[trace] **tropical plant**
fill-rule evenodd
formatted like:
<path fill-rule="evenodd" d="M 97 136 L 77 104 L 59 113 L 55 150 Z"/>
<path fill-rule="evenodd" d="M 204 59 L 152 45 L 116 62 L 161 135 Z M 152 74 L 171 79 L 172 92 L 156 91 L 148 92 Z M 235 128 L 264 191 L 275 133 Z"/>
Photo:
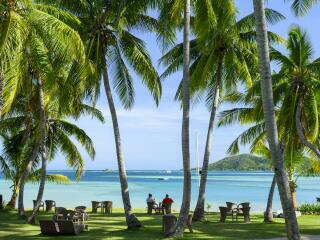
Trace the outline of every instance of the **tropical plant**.
<path fill-rule="evenodd" d="M 25 141 L 23 130 L 19 132 L 11 135 L 5 133 L 2 135 L 3 149 L 3 153 L 0 159 L 0 166 L 5 178 L 12 181 L 12 195 L 9 201 L 6 206 L 8 208 L 15 208 L 17 199 L 19 192 L 20 181 L 24 170 L 25 169 L 24 156 L 26 150 L 23 146 L 23 141 Z M 68 184 L 72 181 L 69 178 L 61 174 L 46 174 L 46 181 L 47 181 L 59 184 Z M 36 161 L 32 170 L 27 179 L 27 182 L 39 182 L 41 170 L 36 168 Z"/>
<path fill-rule="evenodd" d="M 75 69 L 79 70 L 81 65 L 84 70 L 85 68 L 84 48 L 80 36 L 70 25 L 78 26 L 80 22 L 75 16 L 57 8 L 41 4 L 37 4 L 33 1 L 29 0 L 25 1 L 14 0 L 12 1 L 2 1 L 0 4 L 1 11 L 0 22 L 0 71 L 2 78 L 2 114 L 5 115 L 9 112 L 23 86 L 28 82 L 36 81 L 39 86 L 44 82 L 46 87 L 53 83 L 57 82 L 58 77 L 66 73 L 62 71 L 58 71 L 62 66 L 70 72 Z M 45 139 L 44 128 L 43 126 L 38 141 L 34 144 L 34 149 L 21 180 L 20 185 L 19 206 L 19 214 L 24 216 L 23 199 L 24 184 L 38 152 L 39 148 L 44 149 Z M 45 174 L 43 171 L 42 177 L 43 183 L 45 178 Z M 42 113 L 42 122 L 45 122 L 45 117 Z M 38 198 L 36 207 L 41 203 Z M 40 87 L 39 92 L 43 91 Z"/>
<path fill-rule="evenodd" d="M 296 16 L 302 16 L 306 14 L 312 7 L 312 6 L 318 2 L 318 0 L 291 0 L 292 4 L 291 3 L 291 7 L 294 12 Z"/>
<path fill-rule="evenodd" d="M 42 0 L 42 2 L 51 3 L 77 14 L 81 20 L 81 34 L 86 47 L 86 52 L 95 67 L 97 74 L 96 81 L 94 85 L 97 98 L 101 83 L 100 78 L 103 82 L 111 115 L 113 126 L 116 149 L 122 197 L 127 224 L 129 228 L 139 228 L 141 224 L 132 211 L 126 174 L 124 156 L 121 142 L 119 125 L 111 88 L 110 83 L 109 74 L 112 74 L 113 87 L 119 97 L 122 104 L 126 109 L 132 108 L 134 101 L 134 88 L 132 76 L 129 70 L 132 70 L 141 78 L 142 82 L 150 91 L 157 104 L 158 104 L 161 94 L 161 83 L 157 73 L 153 66 L 144 42 L 134 34 L 134 29 L 141 31 L 147 31 L 154 30 L 159 27 L 158 21 L 146 14 L 147 6 L 145 1 L 105 1 L 101 0 L 91 1 L 83 1 L 75 7 L 64 1 L 59 1 L 55 2 Z"/>
<path fill-rule="evenodd" d="M 266 130 L 267 139 L 271 154 L 281 201 L 284 214 L 286 221 L 287 235 L 289 239 L 296 240 L 300 240 L 300 232 L 292 200 L 290 196 L 290 190 L 287 177 L 285 173 L 283 155 L 280 147 L 280 143 L 278 137 L 278 132 L 275 118 L 274 103 L 272 88 L 271 73 L 269 54 L 269 45 L 267 35 L 267 31 L 264 1 L 262 0 L 253 0 L 254 10 L 255 15 L 257 36 L 256 35 L 258 49 L 259 69 L 261 80 L 261 92 Z"/>
<path fill-rule="evenodd" d="M 309 215 L 320 215 L 320 204 L 318 203 L 304 203 L 299 206 L 299 212 L 300 210 L 302 214 Z"/>
<path fill-rule="evenodd" d="M 84 168 L 84 161 L 77 147 L 71 137 L 76 139 L 86 150 L 89 156 L 93 159 L 95 153 L 91 139 L 86 134 L 83 130 L 79 128 L 75 125 L 65 120 L 65 118 L 73 116 L 77 118 L 79 116 L 79 112 L 89 114 L 96 116 L 99 120 L 103 121 L 103 116 L 99 111 L 89 106 L 82 104 L 78 106 L 76 112 L 67 114 L 61 113 L 61 110 L 58 99 L 52 100 L 47 97 L 47 101 L 45 105 L 46 113 L 45 132 L 46 130 L 46 155 L 48 160 L 52 160 L 58 151 L 66 156 L 66 160 L 68 165 L 76 170 L 78 180 Z M 32 97 L 32 92 L 25 97 L 19 96 L 19 102 L 15 104 L 10 117 L 5 118 L 0 121 L 0 131 L 4 134 L 10 134 L 11 138 L 6 142 L 5 149 L 8 149 L 6 156 L 13 156 L 10 158 L 6 157 L 9 161 L 14 163 L 11 168 L 15 168 L 15 171 L 10 171 L 10 168 L 6 167 L 8 175 L 15 178 L 14 182 L 15 190 L 19 192 L 20 183 L 27 164 L 30 164 L 30 157 L 34 152 L 34 147 L 39 141 L 35 133 L 39 130 L 40 121 L 37 116 L 39 109 L 35 103 L 26 101 L 30 99 L 37 100 L 36 96 Z M 31 168 L 30 172 L 25 181 L 39 179 L 41 184 L 44 179 L 40 179 L 46 169 L 35 171 L 39 163 L 40 158 L 42 161 L 42 154 L 39 148 Z M 64 180 L 60 177 L 46 174 L 45 180 Z M 26 105 L 33 104 L 35 107 L 25 112 Z M 29 221 L 32 222 L 36 212 L 30 217 Z M 38 96 L 37 90 L 33 93 Z M 11 166 L 7 164 L 5 166 Z"/>
<path fill-rule="evenodd" d="M 232 0 L 228 1 L 208 1 L 214 11 L 217 24 L 206 31 L 199 31 L 193 26 L 194 31 L 199 33 L 196 38 L 191 41 L 191 90 L 191 97 L 195 103 L 204 98 L 211 114 L 210 117 L 206 145 L 201 172 L 201 180 L 196 208 L 193 217 L 195 221 L 204 219 L 204 212 L 205 190 L 207 175 L 215 117 L 219 103 L 222 101 L 221 96 L 224 92 L 228 92 L 237 87 L 239 80 L 250 85 L 257 72 L 255 35 L 255 28 L 254 15 L 251 14 L 237 21 L 236 20 L 236 8 Z M 178 44 L 159 60 L 168 67 L 162 76 L 165 77 L 180 69 L 182 64 L 182 44 Z M 266 8 L 269 23 L 273 24 L 284 18 L 281 14 Z M 278 42 L 282 40 L 279 36 L 273 33 L 269 33 L 269 37 L 272 42 Z M 175 98 L 182 99 L 181 83 Z"/>

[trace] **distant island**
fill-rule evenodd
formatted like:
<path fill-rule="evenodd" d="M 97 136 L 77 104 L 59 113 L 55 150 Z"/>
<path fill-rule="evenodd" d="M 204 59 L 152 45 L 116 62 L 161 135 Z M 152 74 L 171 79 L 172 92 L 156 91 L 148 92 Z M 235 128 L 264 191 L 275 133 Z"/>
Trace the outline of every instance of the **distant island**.
<path fill-rule="evenodd" d="M 239 154 L 241 155 L 229 156 L 231 157 L 226 157 L 216 162 L 209 164 L 208 170 L 211 171 L 265 171 L 270 171 L 271 169 L 271 164 L 269 160 L 267 159 L 256 156 L 249 154 Z"/>

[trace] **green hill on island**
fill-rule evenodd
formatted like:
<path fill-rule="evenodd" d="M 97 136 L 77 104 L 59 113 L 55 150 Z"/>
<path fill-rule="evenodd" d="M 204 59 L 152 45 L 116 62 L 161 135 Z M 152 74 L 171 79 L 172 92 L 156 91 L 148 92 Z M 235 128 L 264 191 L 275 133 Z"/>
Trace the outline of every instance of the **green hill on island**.
<path fill-rule="evenodd" d="M 264 158 L 263 158 L 248 154 L 239 154 L 241 155 L 237 155 L 224 158 L 216 162 L 209 164 L 209 170 L 213 171 L 214 170 L 236 171 L 269 171 L 271 170 L 271 166 L 270 161 Z"/>

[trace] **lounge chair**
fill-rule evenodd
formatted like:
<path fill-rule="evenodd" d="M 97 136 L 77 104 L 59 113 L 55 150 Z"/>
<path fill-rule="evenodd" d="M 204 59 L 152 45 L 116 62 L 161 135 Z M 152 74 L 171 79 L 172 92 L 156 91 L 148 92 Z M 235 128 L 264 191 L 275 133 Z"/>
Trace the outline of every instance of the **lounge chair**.
<path fill-rule="evenodd" d="M 44 212 L 44 204 L 42 200 L 40 203 L 39 210 L 42 206 Z M 34 208 L 37 202 L 36 200 L 33 200 L 33 208 Z"/>
<path fill-rule="evenodd" d="M 43 235 L 47 235 L 54 236 L 59 235 L 59 230 L 56 223 L 54 221 L 50 220 L 41 220 L 39 221 L 40 225 L 41 232 Z"/>
<path fill-rule="evenodd" d="M 80 224 L 76 224 L 72 222 L 74 221 L 68 220 L 59 220 L 57 222 L 59 229 L 61 235 L 77 235 L 83 231 L 84 229 L 84 225 Z"/>

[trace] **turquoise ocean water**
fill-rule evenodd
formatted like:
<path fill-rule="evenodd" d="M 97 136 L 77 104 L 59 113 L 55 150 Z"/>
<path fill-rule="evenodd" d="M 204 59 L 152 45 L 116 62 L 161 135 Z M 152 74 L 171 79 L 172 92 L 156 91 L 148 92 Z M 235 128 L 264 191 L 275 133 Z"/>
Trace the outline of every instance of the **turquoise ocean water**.
<path fill-rule="evenodd" d="M 265 207 L 268 192 L 272 179 L 272 173 L 260 172 L 210 172 L 208 176 L 207 192 L 206 196 L 207 202 L 211 204 L 213 210 L 217 210 L 219 206 L 224 205 L 226 201 L 236 202 L 237 203 L 250 201 L 254 211 L 263 211 Z M 91 207 L 91 200 L 101 201 L 108 200 L 112 200 L 116 208 L 122 207 L 119 181 L 117 172 L 90 171 L 86 171 L 80 182 L 75 182 L 74 171 L 50 171 L 50 173 L 58 173 L 65 174 L 73 180 L 72 185 L 59 185 L 48 183 L 45 189 L 44 200 L 49 199 L 55 200 L 58 206 L 62 206 L 70 208 L 80 205 L 85 205 Z M 159 202 L 167 192 L 175 201 L 173 208 L 177 210 L 180 208 L 182 193 L 182 184 L 183 176 L 181 171 L 128 171 L 128 176 L 130 195 L 133 208 L 146 208 L 145 200 L 148 193 L 152 193 Z M 297 182 L 298 186 L 297 193 L 297 198 L 299 203 L 310 202 L 315 202 L 316 197 L 320 197 L 320 177 L 304 178 L 306 177 L 299 177 Z M 32 201 L 36 196 L 38 188 L 38 184 L 27 184 L 25 194 L 25 206 L 29 208 L 32 207 Z M 0 175 L 0 192 L 4 197 L 5 202 L 9 200 L 11 192 L 11 183 L 7 181 Z M 196 205 L 196 201 L 198 190 L 198 177 L 193 172 L 192 181 L 192 206 Z M 280 210 L 280 204 L 277 190 L 276 189 L 274 200 L 274 210 Z"/>

